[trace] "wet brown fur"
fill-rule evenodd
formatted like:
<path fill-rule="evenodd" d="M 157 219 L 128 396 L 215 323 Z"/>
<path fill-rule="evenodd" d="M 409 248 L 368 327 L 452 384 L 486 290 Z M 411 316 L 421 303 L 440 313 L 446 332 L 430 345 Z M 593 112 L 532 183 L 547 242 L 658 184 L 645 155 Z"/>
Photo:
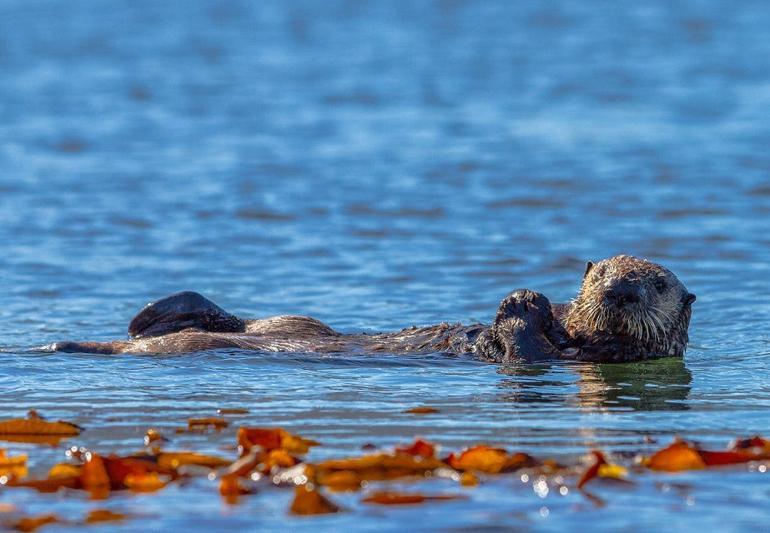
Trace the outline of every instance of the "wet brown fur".
<path fill-rule="evenodd" d="M 205 312 L 214 314 L 215 323 L 206 315 L 202 326 L 158 335 L 104 343 L 57 343 L 48 347 L 53 350 L 104 353 L 161 353 L 188 352 L 215 349 L 239 349 L 275 352 L 368 353 L 422 353 L 439 352 L 462 353 L 472 352 L 481 358 L 498 362 L 562 358 L 592 361 L 618 362 L 684 354 L 690 317 L 690 305 L 694 299 L 673 273 L 657 264 L 628 256 L 617 256 L 588 266 L 578 295 L 570 305 L 553 305 L 541 294 L 526 290 L 515 291 L 503 300 L 492 324 L 467 326 L 445 324 L 378 334 L 342 334 L 316 319 L 300 316 L 283 316 L 252 320 L 244 320 L 226 316 L 220 320 L 218 313 L 227 313 L 199 295 L 188 293 L 210 305 Z M 639 293 L 638 302 L 616 310 L 607 304 L 607 291 L 621 282 Z M 234 331 L 201 331 L 211 324 L 227 323 L 232 318 Z M 149 320 L 131 322 L 152 325 L 155 315 Z"/>
<path fill-rule="evenodd" d="M 576 358 L 587 360 L 616 361 L 636 360 L 665 356 L 683 356 L 688 340 L 688 329 L 691 316 L 691 304 L 695 299 L 672 272 L 656 263 L 626 255 L 620 255 L 588 266 L 579 293 L 567 310 L 563 323 L 572 345 L 578 347 L 580 351 Z M 607 304 L 607 293 L 620 283 L 624 283 L 637 289 L 638 300 L 619 309 Z"/>

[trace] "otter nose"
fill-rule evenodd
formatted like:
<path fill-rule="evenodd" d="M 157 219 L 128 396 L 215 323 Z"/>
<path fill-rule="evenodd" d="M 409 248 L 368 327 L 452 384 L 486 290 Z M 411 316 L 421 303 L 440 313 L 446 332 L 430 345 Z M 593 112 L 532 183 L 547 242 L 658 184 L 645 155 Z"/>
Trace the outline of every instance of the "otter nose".
<path fill-rule="evenodd" d="M 630 283 L 626 282 L 621 282 L 610 287 L 605 293 L 604 297 L 607 303 L 619 307 L 623 307 L 630 304 L 637 303 L 639 300 L 639 296 L 637 287 Z"/>

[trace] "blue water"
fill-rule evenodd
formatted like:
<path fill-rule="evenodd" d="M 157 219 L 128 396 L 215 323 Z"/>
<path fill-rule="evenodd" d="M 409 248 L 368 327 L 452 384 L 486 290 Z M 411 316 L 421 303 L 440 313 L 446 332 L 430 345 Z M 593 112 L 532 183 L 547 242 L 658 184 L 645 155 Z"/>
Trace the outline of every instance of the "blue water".
<path fill-rule="evenodd" d="M 452 449 L 481 441 L 572 461 L 593 447 L 623 456 L 660 447 L 677 434 L 720 448 L 732 437 L 770 432 L 770 388 L 765 380 L 770 356 L 770 71 L 770 10 L 763 1 L 598 2 L 88 1 L 3 0 L 0 10 L 0 413 L 4 418 L 35 410 L 88 427 L 73 443 L 120 453 L 135 451 L 149 425 L 171 433 L 190 416 L 214 415 L 218 407 L 247 407 L 237 423 L 280 425 L 323 442 L 310 459 L 359 453 L 363 443 L 387 446 L 421 435 Z M 63 339 L 104 340 L 124 337 L 128 321 L 144 303 L 177 290 L 198 290 L 238 316 L 308 313 L 343 331 L 377 331 L 442 321 L 487 322 L 506 292 L 525 285 L 563 302 L 575 295 L 585 262 L 624 252 L 649 258 L 670 267 L 697 297 L 686 360 L 610 366 L 559 364 L 502 368 L 460 356 L 319 356 L 219 352 L 164 356 L 107 356 L 25 353 L 28 348 Z M 229 507 L 206 478 L 150 496 L 119 495 L 107 502 L 0 489 L 0 500 L 30 512 L 54 510 L 66 519 L 103 506 L 141 515 L 123 527 L 158 531 L 180 528 L 346 529 L 476 528 L 482 525 L 540 529 L 757 528 L 768 521 L 766 474 L 741 468 L 679 475 L 645 475 L 633 489 L 596 485 L 603 507 L 577 493 L 540 495 L 514 475 L 465 490 L 468 500 L 402 509 L 363 507 L 357 494 L 334 496 L 349 511 L 330 517 L 297 519 L 287 516 L 290 491 L 269 490 Z M 234 431 L 218 435 L 179 435 L 171 446 L 222 454 Z M 4 443 L 11 453 L 28 452 L 34 475 L 63 458 L 63 449 Z M 441 412 L 421 418 L 401 413 L 413 405 L 432 405 Z M 433 480 L 422 488 L 455 491 L 452 483 Z"/>

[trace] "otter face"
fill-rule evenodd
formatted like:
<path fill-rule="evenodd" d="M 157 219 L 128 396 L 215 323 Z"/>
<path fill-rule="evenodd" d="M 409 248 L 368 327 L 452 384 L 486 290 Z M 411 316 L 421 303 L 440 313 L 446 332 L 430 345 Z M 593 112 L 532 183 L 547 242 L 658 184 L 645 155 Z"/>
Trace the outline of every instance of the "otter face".
<path fill-rule="evenodd" d="M 566 327 L 571 336 L 607 343 L 608 337 L 621 338 L 639 346 L 640 358 L 652 356 L 682 355 L 687 342 L 687 331 L 691 314 L 690 307 L 695 298 L 671 271 L 650 261 L 623 255 L 606 259 L 595 264 L 588 263 L 581 288 L 566 317 Z"/>

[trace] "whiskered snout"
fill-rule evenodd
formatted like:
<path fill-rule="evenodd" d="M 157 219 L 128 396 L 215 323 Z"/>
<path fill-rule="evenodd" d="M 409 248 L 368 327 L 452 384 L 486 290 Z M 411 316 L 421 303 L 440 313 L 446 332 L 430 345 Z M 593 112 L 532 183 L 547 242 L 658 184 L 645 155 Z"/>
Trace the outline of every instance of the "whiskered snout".
<path fill-rule="evenodd" d="M 603 296 L 604 304 L 611 308 L 616 308 L 620 309 L 640 302 L 642 300 L 643 290 L 639 283 L 625 280 L 620 280 L 606 289 Z"/>
<path fill-rule="evenodd" d="M 574 338 L 581 339 L 588 344 L 609 345 L 608 337 L 616 344 L 611 347 L 615 352 L 621 344 L 637 351 L 638 356 L 683 355 L 688 339 L 687 332 L 694 298 L 672 272 L 652 262 L 626 255 L 620 255 L 595 263 L 588 264 L 578 296 L 571 304 L 565 322 L 566 331 Z"/>

